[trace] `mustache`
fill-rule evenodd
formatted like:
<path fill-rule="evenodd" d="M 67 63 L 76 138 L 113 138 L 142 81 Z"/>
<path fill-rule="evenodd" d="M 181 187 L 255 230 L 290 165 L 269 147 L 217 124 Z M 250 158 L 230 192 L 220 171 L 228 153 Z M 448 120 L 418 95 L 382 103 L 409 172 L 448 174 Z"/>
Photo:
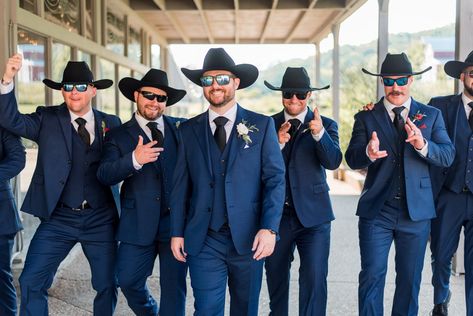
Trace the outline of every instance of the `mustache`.
<path fill-rule="evenodd" d="M 396 90 L 391 92 L 387 95 L 397 96 L 404 95 L 404 93 L 400 91 L 396 91 Z"/>

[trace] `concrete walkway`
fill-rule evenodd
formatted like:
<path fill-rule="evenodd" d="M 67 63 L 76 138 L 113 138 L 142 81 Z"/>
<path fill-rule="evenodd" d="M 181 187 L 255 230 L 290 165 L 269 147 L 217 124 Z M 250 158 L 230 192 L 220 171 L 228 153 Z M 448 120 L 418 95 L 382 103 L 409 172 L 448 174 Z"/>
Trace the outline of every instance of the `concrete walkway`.
<path fill-rule="evenodd" d="M 337 219 L 332 223 L 332 236 L 328 283 L 328 302 L 327 315 L 340 316 L 357 315 L 357 288 L 360 265 L 358 242 L 357 217 L 354 215 L 359 194 L 355 189 L 343 182 L 330 180 L 332 199 Z M 92 315 L 92 303 L 95 292 L 91 289 L 89 267 L 80 247 L 78 245 L 60 267 L 54 283 L 50 291 L 50 315 L 69 315 L 73 316 Z M 420 306 L 419 315 L 429 315 L 432 304 L 433 291 L 431 286 L 430 249 L 426 254 L 419 302 Z M 464 276 L 451 277 L 452 289 L 453 293 L 450 306 L 450 315 L 458 316 L 465 315 L 464 282 Z M 390 314 L 394 292 L 395 276 L 393 260 L 395 251 L 391 250 L 390 261 L 385 292 L 385 316 Z M 290 315 L 297 315 L 298 307 L 298 275 L 299 259 L 297 253 L 292 268 L 292 276 L 290 294 Z M 268 297 L 265 279 L 264 278 L 260 299 L 260 315 L 268 315 Z M 125 297 L 120 293 L 119 300 L 115 314 L 120 316 L 133 315 L 132 311 L 127 307 Z M 158 284 L 158 275 L 153 274 L 148 283 L 151 290 L 157 299 L 159 297 Z M 186 315 L 193 315 L 193 301 L 192 292 L 189 283 L 189 288 Z"/>

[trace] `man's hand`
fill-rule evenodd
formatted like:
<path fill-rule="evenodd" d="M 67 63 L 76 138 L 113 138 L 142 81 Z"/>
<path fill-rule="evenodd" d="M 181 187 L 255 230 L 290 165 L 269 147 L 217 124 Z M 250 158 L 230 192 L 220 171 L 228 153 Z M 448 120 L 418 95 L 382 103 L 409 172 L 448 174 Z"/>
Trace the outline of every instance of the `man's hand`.
<path fill-rule="evenodd" d="M 138 143 L 134 151 L 135 158 L 137 162 L 141 165 L 143 165 L 147 163 L 153 162 L 157 160 L 159 156 L 161 151 L 163 151 L 163 148 L 159 147 L 152 147 L 157 143 L 156 141 L 152 141 L 144 145 L 143 144 L 143 138 L 140 134 L 139 138 Z"/>
<path fill-rule="evenodd" d="M 362 110 L 365 111 L 369 111 L 373 110 L 374 106 L 373 102 L 371 102 L 363 106 Z"/>
<path fill-rule="evenodd" d="M 405 129 L 407 134 L 407 138 L 405 141 L 411 144 L 415 149 L 420 150 L 425 146 L 425 142 L 420 129 L 409 119 L 411 118 L 407 118 L 407 121 L 405 125 Z"/>
<path fill-rule="evenodd" d="M 187 253 L 184 250 L 184 238 L 182 237 L 172 237 L 171 240 L 171 249 L 173 254 L 176 259 L 177 260 L 181 262 L 186 262 Z"/>
<path fill-rule="evenodd" d="M 272 233 L 269 229 L 260 229 L 256 235 L 253 244 L 252 250 L 254 253 L 253 259 L 258 260 L 264 259 L 265 257 L 270 256 L 273 252 L 275 247 L 276 239 L 276 235 Z"/>
<path fill-rule="evenodd" d="M 319 134 L 322 130 L 323 128 L 322 119 L 320 115 L 317 107 L 314 107 L 313 111 L 314 115 L 314 117 L 309 123 L 309 129 L 310 129 L 312 134 L 315 135 Z"/>
<path fill-rule="evenodd" d="M 379 148 L 379 144 L 380 144 L 379 140 L 375 131 L 373 131 L 371 138 L 368 144 L 367 152 L 370 159 L 374 160 L 386 157 L 388 155 L 386 150 L 380 151 Z"/>
<path fill-rule="evenodd" d="M 16 54 L 15 54 L 11 57 L 8 60 L 5 67 L 5 71 L 2 78 L 2 82 L 5 84 L 8 84 L 13 81 L 14 76 L 17 74 L 20 69 L 22 65 L 22 55 L 18 53 Z"/>
<path fill-rule="evenodd" d="M 288 122 L 290 121 L 287 121 L 283 123 L 279 129 L 278 134 L 278 141 L 281 145 L 285 144 L 289 141 L 291 137 L 289 133 L 288 133 L 291 127 L 291 124 Z"/>

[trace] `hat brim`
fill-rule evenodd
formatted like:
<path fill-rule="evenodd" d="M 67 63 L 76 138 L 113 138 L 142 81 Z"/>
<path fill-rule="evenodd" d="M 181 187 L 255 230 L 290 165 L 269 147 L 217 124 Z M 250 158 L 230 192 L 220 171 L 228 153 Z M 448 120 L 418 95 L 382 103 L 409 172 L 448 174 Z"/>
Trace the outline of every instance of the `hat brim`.
<path fill-rule="evenodd" d="M 373 73 L 364 68 L 362 68 L 362 71 L 367 74 L 374 76 L 384 77 L 385 76 L 408 76 L 419 75 L 428 71 L 432 69 L 432 67 L 430 66 L 425 69 L 421 71 L 417 72 L 405 73 L 378 73 L 380 74 Z"/>
<path fill-rule="evenodd" d="M 103 80 L 99 80 L 92 82 L 86 83 L 93 85 L 95 88 L 100 89 L 104 89 L 108 88 L 113 85 L 113 81 L 108 79 L 101 79 Z M 50 88 L 51 88 L 55 90 L 61 90 L 62 86 L 63 86 L 64 82 L 56 82 L 52 80 L 48 79 L 43 79 L 43 83 Z M 69 82 L 72 83 L 85 83 L 83 82 Z"/>
<path fill-rule="evenodd" d="M 468 66 L 473 66 L 473 63 L 457 61 L 448 61 L 444 66 L 444 71 L 450 76 L 457 79 L 460 79 L 461 74 L 465 68 L 470 67 Z"/>
<path fill-rule="evenodd" d="M 287 92 L 285 91 L 304 92 L 313 91 L 324 90 L 330 88 L 330 85 L 327 85 L 323 87 L 319 88 L 314 87 L 302 88 L 293 88 L 289 87 L 285 88 L 279 87 L 274 86 L 267 81 L 265 79 L 264 83 L 269 89 L 273 90 Z"/>
<path fill-rule="evenodd" d="M 133 102 L 136 102 L 134 95 L 134 92 L 138 90 L 142 87 L 152 87 L 160 89 L 166 92 L 168 99 L 166 102 L 166 106 L 170 106 L 176 103 L 182 99 L 186 94 L 185 90 L 176 89 L 168 86 L 161 85 L 151 82 L 144 82 L 130 77 L 126 77 L 121 79 L 118 85 L 120 90 L 124 96 Z"/>
<path fill-rule="evenodd" d="M 191 81 L 197 85 L 202 86 L 200 79 L 205 72 L 213 70 L 224 70 L 230 72 L 240 79 L 240 83 L 238 89 L 243 89 L 250 86 L 257 80 L 259 73 L 258 69 L 254 65 L 248 64 L 240 64 L 233 67 L 223 67 L 216 69 L 201 69 L 193 70 L 185 68 L 181 68 L 181 70 L 186 77 Z"/>

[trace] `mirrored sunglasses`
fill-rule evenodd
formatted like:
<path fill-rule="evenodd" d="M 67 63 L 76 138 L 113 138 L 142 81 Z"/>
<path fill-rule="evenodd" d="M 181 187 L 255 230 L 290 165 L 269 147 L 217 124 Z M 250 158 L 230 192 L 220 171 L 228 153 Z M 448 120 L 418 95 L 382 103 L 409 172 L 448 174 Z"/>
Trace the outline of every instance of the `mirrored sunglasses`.
<path fill-rule="evenodd" d="M 408 77 L 401 77 L 396 79 L 390 78 L 383 78 L 382 77 L 384 86 L 393 86 L 395 82 L 398 86 L 405 86 L 408 82 Z"/>
<path fill-rule="evenodd" d="M 147 91 L 140 91 L 140 94 L 147 99 L 151 101 L 153 101 L 154 99 L 158 100 L 156 101 L 161 103 L 164 102 L 166 102 L 168 99 L 169 98 L 165 95 L 161 95 L 157 94 Z"/>
<path fill-rule="evenodd" d="M 298 100 L 305 100 L 307 96 L 307 92 L 300 93 L 300 92 L 283 91 L 282 94 L 284 99 L 290 99 L 295 95 Z"/>
<path fill-rule="evenodd" d="M 214 79 L 217 83 L 217 84 L 221 86 L 228 85 L 230 81 L 230 78 L 235 78 L 235 76 L 234 75 L 222 74 L 218 74 L 220 75 L 210 76 L 202 76 L 200 79 L 201 83 L 203 87 L 208 87 L 212 85 Z"/>
<path fill-rule="evenodd" d="M 469 71 L 464 72 L 465 75 L 468 76 L 473 79 L 473 70 Z"/>
<path fill-rule="evenodd" d="M 62 86 L 63 90 L 67 92 L 71 92 L 75 87 L 77 92 L 82 92 L 86 91 L 89 85 L 90 84 L 82 83 L 84 84 L 80 84 L 64 83 Z"/>

